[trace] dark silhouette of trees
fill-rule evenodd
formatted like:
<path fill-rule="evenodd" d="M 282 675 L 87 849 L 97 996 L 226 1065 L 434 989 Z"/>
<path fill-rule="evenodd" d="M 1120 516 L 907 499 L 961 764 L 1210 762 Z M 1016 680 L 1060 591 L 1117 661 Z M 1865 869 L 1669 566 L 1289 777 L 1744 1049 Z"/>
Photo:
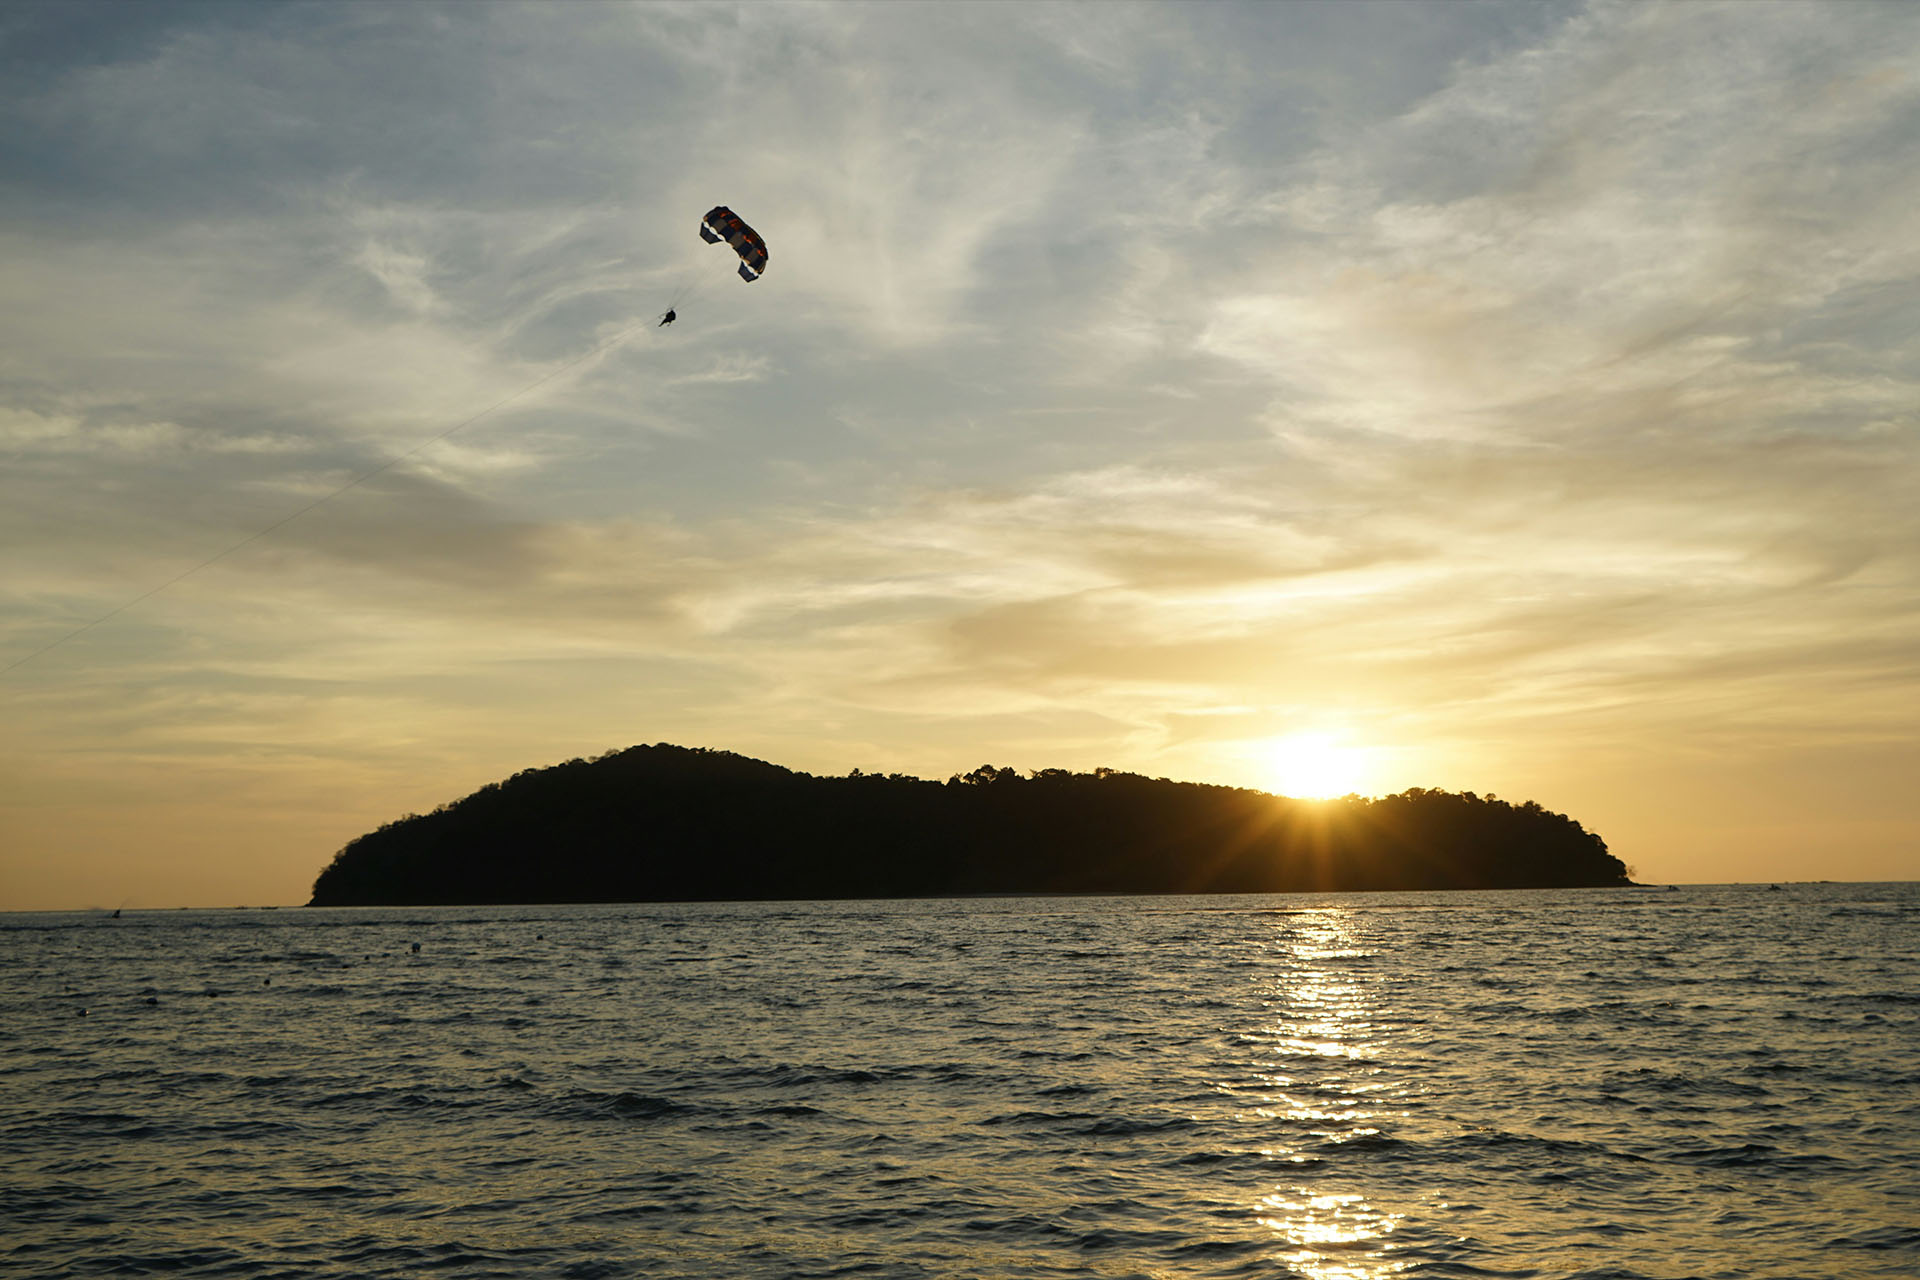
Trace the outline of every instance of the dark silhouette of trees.
<path fill-rule="evenodd" d="M 817 777 L 727 752 L 659 744 L 522 772 L 426 815 L 411 815 L 350 842 L 316 878 L 312 905 L 705 900 L 932 896 L 993 893 L 1196 893 L 1601 886 L 1630 884 L 1624 865 L 1577 822 L 1530 802 L 1519 805 L 1473 794 L 1416 789 L 1378 799 L 1304 802 L 1246 789 L 1154 779 L 1112 770 L 1019 772 L 989 764 L 941 783 L 896 774 Z"/>

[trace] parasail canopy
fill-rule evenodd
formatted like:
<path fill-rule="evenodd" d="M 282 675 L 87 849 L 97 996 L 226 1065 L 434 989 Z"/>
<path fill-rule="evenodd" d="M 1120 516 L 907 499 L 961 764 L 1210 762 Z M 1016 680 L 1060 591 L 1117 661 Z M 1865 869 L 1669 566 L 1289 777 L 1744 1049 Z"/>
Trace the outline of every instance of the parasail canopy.
<path fill-rule="evenodd" d="M 723 205 L 715 207 L 704 216 L 700 228 L 701 237 L 710 244 L 724 240 L 734 249 L 740 258 L 739 273 L 744 280 L 752 282 L 765 272 L 769 254 L 763 238 L 728 208 Z"/>

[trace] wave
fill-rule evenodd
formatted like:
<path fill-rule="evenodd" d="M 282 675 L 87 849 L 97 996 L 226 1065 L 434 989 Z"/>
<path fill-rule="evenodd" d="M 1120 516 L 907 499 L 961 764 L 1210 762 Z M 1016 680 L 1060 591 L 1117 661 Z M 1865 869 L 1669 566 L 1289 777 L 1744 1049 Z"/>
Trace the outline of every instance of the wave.
<path fill-rule="evenodd" d="M 1900 1171 L 1920 1162 L 1911 1100 L 1920 1072 L 1910 1051 L 1920 970 L 1909 951 L 1856 944 L 1896 930 L 1807 908 L 1782 930 L 1756 908 L 1624 914 L 1573 894 L 1392 906 L 1345 899 L 1309 913 L 1332 937 L 1303 957 L 1298 922 L 1237 909 L 1051 901 L 1043 916 L 1018 907 L 568 908 L 406 913 L 354 934 L 294 914 L 240 936 L 213 921 L 0 938 L 12 990 L 0 994 L 1 1219 L 21 1227 L 0 1251 L 7 1270 L 52 1276 L 151 1271 L 238 1276 L 663 1276 L 1153 1276 L 1168 1280 L 1320 1274 L 1608 1280 L 1718 1276 L 1847 1280 L 1910 1274 L 1920 1240 Z M 1062 948 L 1121 957 L 1091 987 L 1062 962 Z M 1309 1020 L 1314 1044 L 1368 1044 L 1366 1058 L 1284 1052 Z M 200 999 L 211 974 L 234 996 Z"/>
<path fill-rule="evenodd" d="M 1764 1143 L 1744 1143 L 1736 1146 L 1682 1148 L 1664 1152 L 1664 1158 L 1680 1162 L 1708 1167 L 1755 1169 L 1788 1173 L 1806 1173 L 1845 1168 L 1850 1163 L 1834 1156 L 1817 1153 L 1792 1154 Z"/>
<path fill-rule="evenodd" d="M 679 1102 L 663 1097 L 626 1091 L 611 1092 L 578 1089 L 567 1092 L 554 1106 L 568 1115 L 627 1120 L 653 1120 L 674 1117 L 713 1114 L 712 1109 L 698 1104 Z"/>
<path fill-rule="evenodd" d="M 1882 1251 L 1896 1250 L 1907 1251 L 1920 1251 L 1920 1225 L 1891 1225 L 1864 1230 L 1828 1241 L 1829 1247 Z"/>

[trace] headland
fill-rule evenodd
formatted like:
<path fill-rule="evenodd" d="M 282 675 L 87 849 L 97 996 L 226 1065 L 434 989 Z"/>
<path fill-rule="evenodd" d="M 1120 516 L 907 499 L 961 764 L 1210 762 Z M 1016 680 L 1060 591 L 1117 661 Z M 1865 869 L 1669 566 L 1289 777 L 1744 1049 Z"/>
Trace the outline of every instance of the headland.
<path fill-rule="evenodd" d="M 1626 886 L 1632 881 L 1601 838 L 1562 814 L 1474 794 L 1416 789 L 1385 797 L 1306 802 L 1243 788 L 1174 781 L 1103 769 L 1084 774 L 1051 768 L 1027 774 L 988 765 L 941 782 L 900 775 L 814 776 L 728 752 L 657 743 L 523 772 L 424 815 L 403 818 L 349 842 L 317 877 L 310 906 L 924 897 L 984 894 L 1166 894 Z"/>

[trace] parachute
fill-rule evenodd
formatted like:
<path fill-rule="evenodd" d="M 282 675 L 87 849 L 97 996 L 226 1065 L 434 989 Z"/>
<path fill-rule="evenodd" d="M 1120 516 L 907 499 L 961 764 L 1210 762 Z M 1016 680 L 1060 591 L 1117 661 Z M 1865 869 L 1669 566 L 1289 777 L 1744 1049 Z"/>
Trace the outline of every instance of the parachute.
<path fill-rule="evenodd" d="M 740 257 L 739 274 L 747 283 L 756 280 L 764 273 L 769 256 L 765 240 L 728 208 L 724 205 L 715 207 L 704 216 L 700 228 L 700 235 L 708 244 L 717 243 L 724 239 Z"/>

